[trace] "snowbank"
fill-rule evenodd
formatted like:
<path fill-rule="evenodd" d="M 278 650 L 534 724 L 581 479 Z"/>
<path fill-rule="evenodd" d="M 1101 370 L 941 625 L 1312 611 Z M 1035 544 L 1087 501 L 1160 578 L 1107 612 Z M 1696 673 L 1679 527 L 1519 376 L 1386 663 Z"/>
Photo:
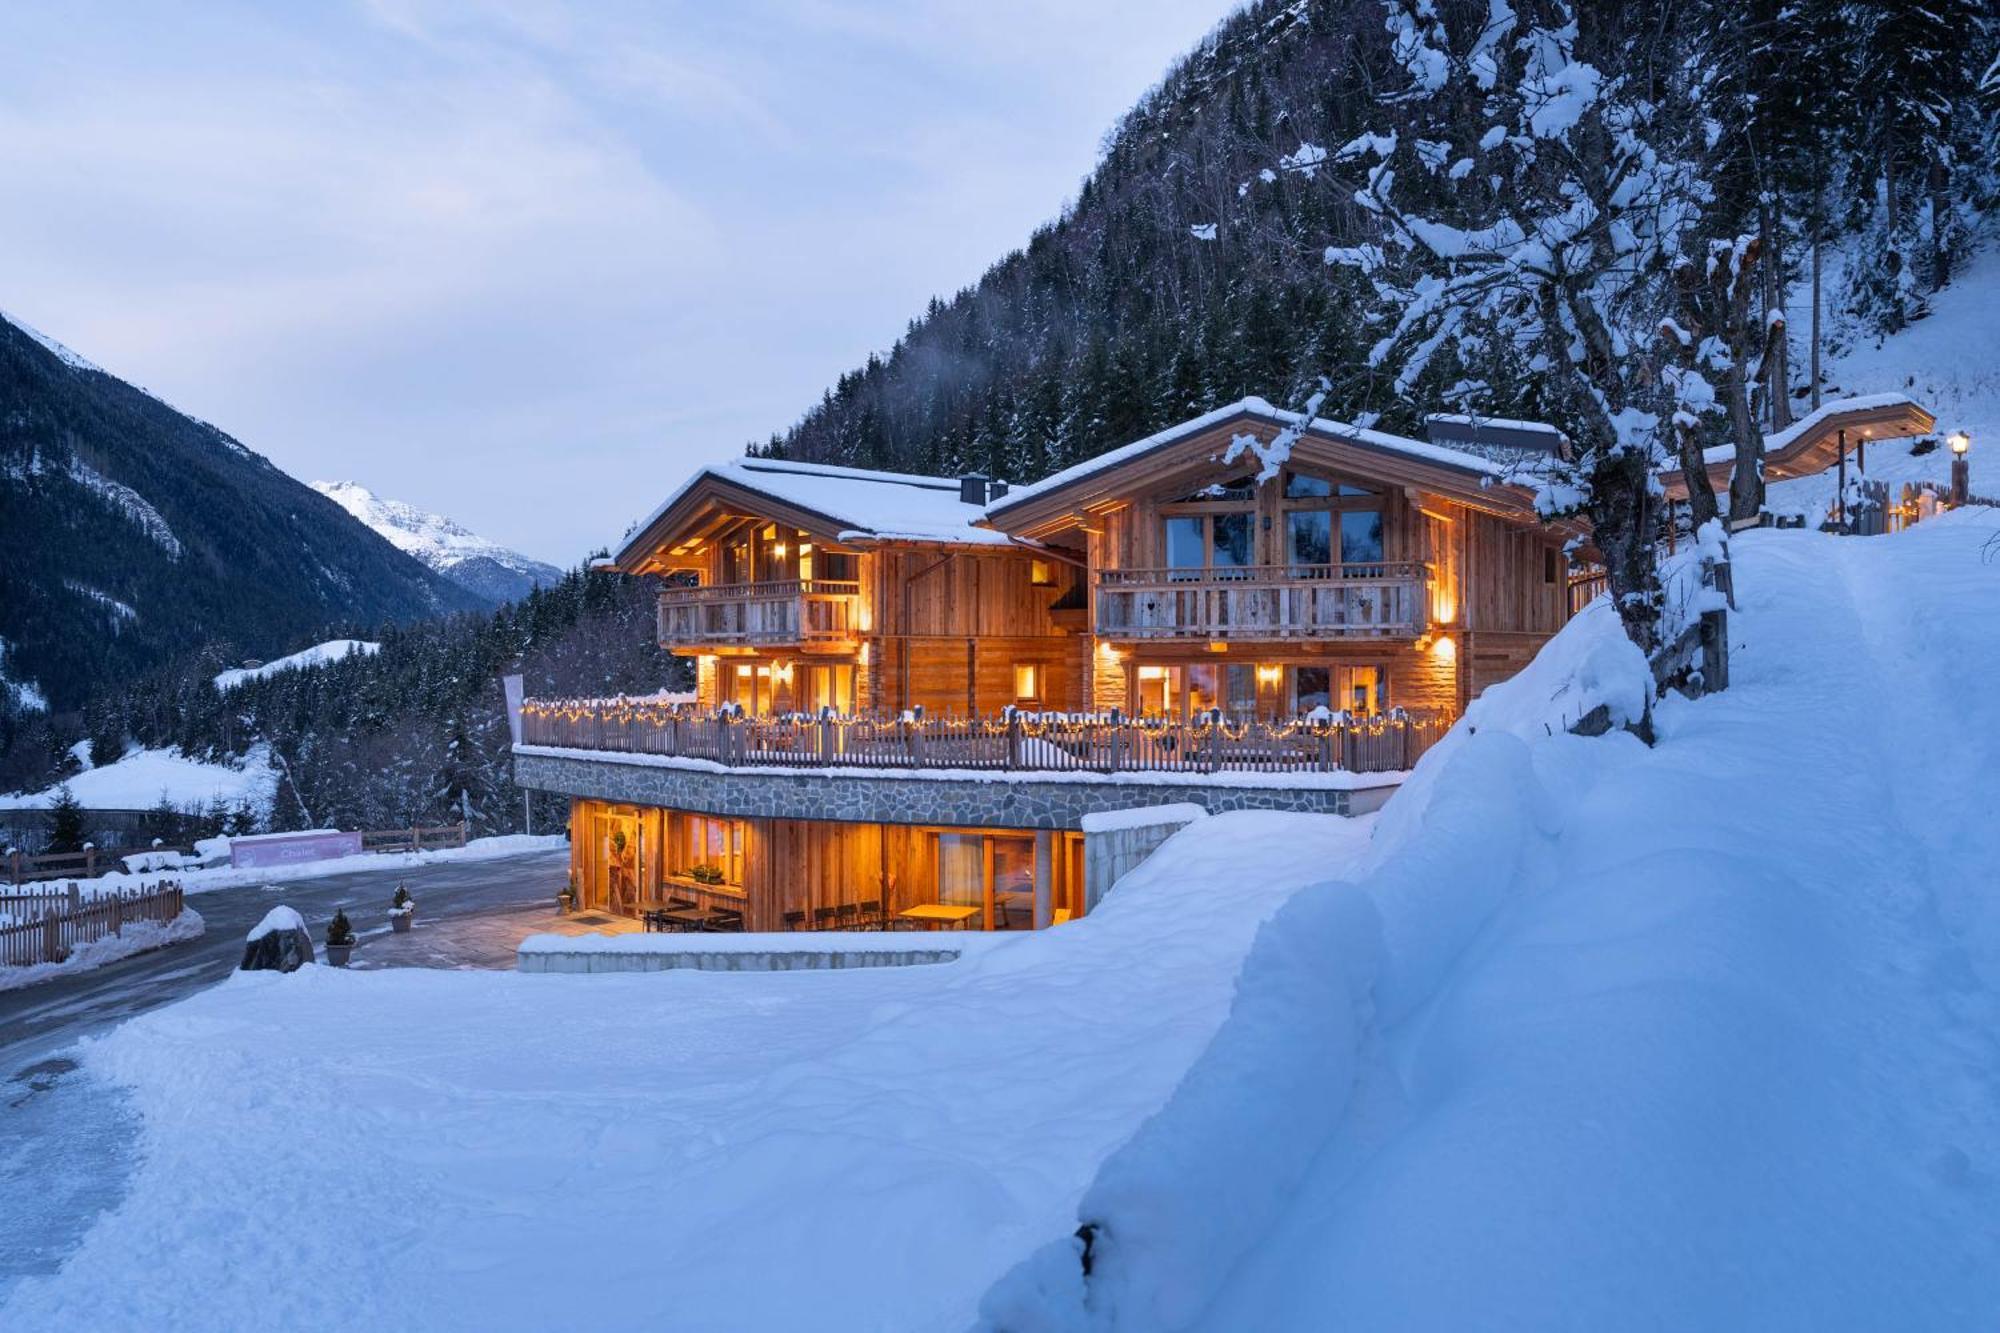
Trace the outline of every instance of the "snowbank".
<path fill-rule="evenodd" d="M 283 882 L 343 874 L 378 871 L 384 868 L 412 867 L 443 862 L 476 861 L 559 850 L 567 847 L 567 839 L 560 835 L 501 835 L 470 840 L 465 847 L 410 853 L 375 853 L 267 867 L 237 868 L 225 865 L 206 869 L 175 869 L 157 873 L 130 874 L 114 872 L 83 883 L 86 893 L 131 888 L 165 879 L 180 883 L 189 895 L 227 888 Z M 211 842 L 228 840 L 206 840 L 197 847 L 207 847 Z"/>
<path fill-rule="evenodd" d="M 237 765 L 204 762 L 186 757 L 176 748 L 131 751 L 115 762 L 77 774 L 66 784 L 82 806 L 92 809 L 148 810 L 164 796 L 176 807 L 247 804 L 261 814 L 267 813 L 278 782 L 267 747 L 258 745 Z M 59 785 L 36 793 L 0 794 L 0 808 L 46 808 L 56 803 Z"/>
<path fill-rule="evenodd" d="M 1549 681 L 1496 701 L 1497 723 L 1435 747 L 1378 822 L 1376 857 L 1359 875 L 1302 893 L 1265 928 L 1245 963 L 1230 1016 L 1166 1106 L 1105 1164 L 1073 1219 L 1095 1228 L 1088 1282 L 1066 1225 L 985 1298 L 989 1325 L 1035 1329 L 1614 1327 L 1980 1327 L 2000 1304 L 2000 1130 L 1994 997 L 2000 985 L 2000 908 L 1989 891 L 2000 843 L 1986 779 L 2000 760 L 2000 696 L 1966 670 L 2000 656 L 2000 579 L 1982 557 L 2000 516 L 1968 511 L 1893 538 L 1838 539 L 1794 531 L 1739 536 L 1732 690 L 1701 701 L 1663 700 L 1656 749 L 1619 734 L 1589 741 L 1532 724 Z M 1888 690 L 1895 707 L 1855 708 Z"/>
<path fill-rule="evenodd" d="M 79 946 L 62 963 L 45 963 L 22 967 L 0 967 L 0 992 L 6 991 L 88 971 L 139 953 L 200 936 L 205 930 L 203 919 L 193 909 L 185 908 L 172 922 L 162 923 L 141 921 L 124 925 L 120 934 L 105 937 Z"/>
<path fill-rule="evenodd" d="M 282 672 L 307 668 L 339 661 L 353 654 L 371 655 L 379 651 L 380 643 L 346 639 L 327 641 L 253 668 L 239 668 L 223 671 L 213 678 L 215 689 L 224 692 L 249 681 L 263 679 Z"/>
<path fill-rule="evenodd" d="M 307 968 L 290 975 L 246 974 L 134 1020 L 85 1048 L 85 1067 L 126 1086 L 144 1121 L 142 1162 L 122 1205 L 99 1221 L 58 1275 L 23 1282 L 4 1313 L 11 1325 L 111 1330 L 252 1325 L 269 1314 L 271 1272 L 355 1272 L 368 1280 L 289 1284 L 286 1318 L 301 1327 L 964 1329 L 981 1291 L 1044 1237 L 1066 1230 L 1098 1165 L 1162 1104 L 1226 1015 L 1233 976 L 1259 927 L 1301 885 L 1365 851 L 1368 820 L 1253 812 L 1209 817 L 1178 836 L 1085 919 L 1054 930 L 990 939 L 947 966 L 742 974 L 689 971 L 581 976 Z M 282 1208 L 243 1198 L 243 1162 L 286 1182 Z"/>

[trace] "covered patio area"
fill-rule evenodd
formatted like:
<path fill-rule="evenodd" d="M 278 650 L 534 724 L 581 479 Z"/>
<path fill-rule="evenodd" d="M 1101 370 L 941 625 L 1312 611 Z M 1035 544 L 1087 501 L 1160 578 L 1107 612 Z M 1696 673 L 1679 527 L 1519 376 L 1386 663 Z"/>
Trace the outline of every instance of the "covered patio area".
<path fill-rule="evenodd" d="M 1075 831 L 718 816 L 670 808 L 579 799 L 572 806 L 571 851 L 578 910 L 638 921 L 647 929 L 698 932 L 836 930 L 1032 930 L 1060 923 L 1084 914 L 1084 835 Z"/>

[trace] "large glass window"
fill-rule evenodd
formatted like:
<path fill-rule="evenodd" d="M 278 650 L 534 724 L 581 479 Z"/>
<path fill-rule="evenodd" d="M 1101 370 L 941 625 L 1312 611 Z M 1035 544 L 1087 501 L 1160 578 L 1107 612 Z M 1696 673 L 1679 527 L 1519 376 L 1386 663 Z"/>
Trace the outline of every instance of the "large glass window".
<path fill-rule="evenodd" d="M 1166 554 L 1169 567 L 1176 569 L 1202 569 L 1206 564 L 1205 519 L 1193 516 L 1176 516 L 1165 519 Z"/>
<path fill-rule="evenodd" d="M 1375 510 L 1345 510 L 1340 513 L 1341 557 L 1342 563 L 1380 563 L 1384 558 L 1382 514 Z"/>
<path fill-rule="evenodd" d="M 1331 543 L 1332 513 L 1326 510 L 1294 511 L 1287 516 L 1288 543 L 1290 563 L 1295 566 L 1327 565 L 1333 562 Z"/>
<path fill-rule="evenodd" d="M 1212 566 L 1216 568 L 1240 568 L 1254 563 L 1253 550 L 1254 516 L 1249 513 L 1227 513 L 1212 516 L 1213 550 Z"/>
<path fill-rule="evenodd" d="M 744 821 L 689 814 L 686 818 L 682 872 L 697 879 L 737 886 L 743 884 L 744 842 Z"/>
<path fill-rule="evenodd" d="M 984 906 L 984 836 L 979 834 L 942 833 L 938 835 L 938 881 L 939 901 L 950 905 Z"/>
<path fill-rule="evenodd" d="M 994 903 L 992 920 L 988 923 L 990 929 L 1032 929 L 1034 922 L 1034 871 L 1035 847 L 1033 836 L 995 836 L 990 838 L 993 852 Z"/>
<path fill-rule="evenodd" d="M 1312 712 L 1315 708 L 1329 708 L 1333 707 L 1331 674 L 1329 668 L 1322 666 L 1302 666 L 1294 669 L 1294 705 L 1296 713 L 1302 715 Z"/>

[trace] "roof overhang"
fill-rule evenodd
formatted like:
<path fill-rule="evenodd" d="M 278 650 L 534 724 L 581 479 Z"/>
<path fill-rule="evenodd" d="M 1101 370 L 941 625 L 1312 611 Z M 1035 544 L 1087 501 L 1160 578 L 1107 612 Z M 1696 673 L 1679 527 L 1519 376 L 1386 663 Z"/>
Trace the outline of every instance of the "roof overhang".
<path fill-rule="evenodd" d="M 676 559 L 674 549 L 710 538 L 734 520 L 749 519 L 766 521 L 807 532 L 816 540 L 836 545 L 855 540 L 851 523 L 755 490 L 705 468 L 624 542 L 610 563 L 619 571 L 630 574 L 660 573 L 696 567 L 697 561 Z"/>
<path fill-rule="evenodd" d="M 1246 407 L 1189 435 L 1174 436 L 1063 483 L 989 506 L 985 525 L 1021 538 L 1047 541 L 1090 524 L 1090 514 L 1117 507 L 1135 497 L 1182 481 L 1193 482 L 1205 475 L 1232 474 L 1256 465 L 1254 457 L 1226 467 L 1221 460 L 1233 440 L 1247 433 L 1266 443 L 1294 422 L 1286 416 Z M 1520 522 L 1540 522 L 1530 488 L 1500 481 L 1498 467 L 1468 456 L 1462 464 L 1449 458 L 1450 450 L 1404 451 L 1365 431 L 1343 432 L 1326 421 L 1309 425 L 1292 447 L 1291 458 L 1302 464 L 1400 488 L 1440 496 L 1473 509 Z"/>
<path fill-rule="evenodd" d="M 1766 439 L 1763 470 L 1767 482 L 1819 474 L 1837 463 L 1842 450 L 1870 441 L 1926 435 L 1935 430 L 1936 416 L 1913 399 L 1894 393 L 1829 403 L 1785 430 Z M 1725 446 L 1705 451 L 1705 469 L 1711 487 L 1726 487 L 1734 466 L 1733 452 Z M 1667 498 L 1684 502 L 1689 496 L 1684 473 L 1677 468 L 1660 476 Z"/>

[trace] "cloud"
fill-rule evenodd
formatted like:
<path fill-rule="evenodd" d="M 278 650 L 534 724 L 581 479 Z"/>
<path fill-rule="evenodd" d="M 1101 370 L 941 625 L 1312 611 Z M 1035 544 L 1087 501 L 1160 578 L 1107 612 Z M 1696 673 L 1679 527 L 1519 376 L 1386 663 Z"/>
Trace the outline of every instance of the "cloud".
<path fill-rule="evenodd" d="M 238 435 L 297 475 L 349 475 L 551 559 L 573 558 L 693 465 L 787 426 L 843 370 L 894 339 L 928 296 L 961 287 L 1055 212 L 1091 164 L 1100 132 L 1214 17 L 1205 3 L 1011 6 L 778 0 L 732 5 L 372 0 L 357 9 L 217 3 L 181 8 L 111 1 L 80 11 L 13 5 L 0 23 L 0 252 L 11 257 L 0 302 L 97 361 Z"/>

